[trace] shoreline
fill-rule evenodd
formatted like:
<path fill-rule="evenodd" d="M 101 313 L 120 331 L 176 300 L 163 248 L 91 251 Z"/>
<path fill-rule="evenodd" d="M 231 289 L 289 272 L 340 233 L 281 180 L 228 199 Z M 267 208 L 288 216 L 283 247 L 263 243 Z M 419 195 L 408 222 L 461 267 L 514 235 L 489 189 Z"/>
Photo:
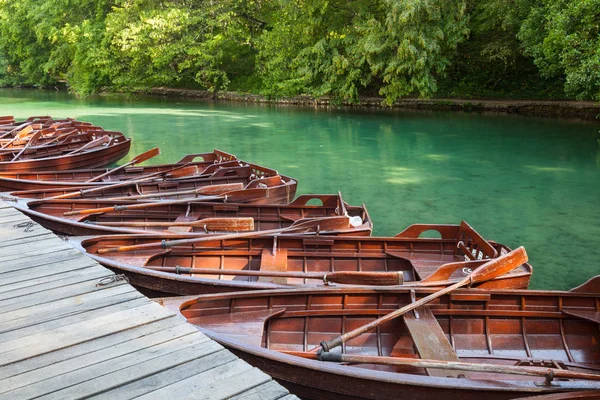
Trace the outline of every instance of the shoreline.
<path fill-rule="evenodd" d="M 332 104 L 331 99 L 327 97 L 315 98 L 308 96 L 299 96 L 270 99 L 260 95 L 231 92 L 219 92 L 213 93 L 209 91 L 158 87 L 142 93 L 153 96 L 238 102 L 327 108 L 402 110 L 448 111 L 465 112 L 488 112 L 540 117 L 571 119 L 600 122 L 600 102 L 582 101 L 523 100 L 451 99 L 442 98 L 436 99 L 399 99 L 391 106 L 382 105 L 383 98 L 375 97 L 361 97 L 359 105 L 346 102 L 339 104 Z"/>

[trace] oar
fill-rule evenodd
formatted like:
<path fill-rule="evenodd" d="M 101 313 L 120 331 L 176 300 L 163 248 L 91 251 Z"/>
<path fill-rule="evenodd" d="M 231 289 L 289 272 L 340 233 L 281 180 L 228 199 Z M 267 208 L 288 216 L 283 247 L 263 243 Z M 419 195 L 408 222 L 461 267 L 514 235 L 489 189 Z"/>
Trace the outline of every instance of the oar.
<path fill-rule="evenodd" d="M 486 363 L 472 363 L 456 361 L 445 361 L 430 359 L 420 359 L 397 357 L 373 356 L 321 352 L 315 356 L 319 361 L 343 362 L 361 364 L 397 365 L 427 368 L 494 373 L 545 377 L 550 382 L 556 378 L 563 379 L 600 380 L 600 375 L 572 371 L 552 368 L 490 364 Z"/>
<path fill-rule="evenodd" d="M 1 135 L 0 138 L 1 139 L 10 135 L 15 132 L 19 131 L 27 127 L 33 123 L 31 122 L 26 122 L 16 127 Z M 6 146 L 2 146 L 3 149 Z"/>
<path fill-rule="evenodd" d="M 207 241 L 220 240 L 230 240 L 244 238 L 259 237 L 296 231 L 305 232 L 324 231 L 338 229 L 340 225 L 344 223 L 341 219 L 345 220 L 346 226 L 349 225 L 349 218 L 344 216 L 338 216 L 334 217 L 314 218 L 298 220 L 288 227 L 262 231 L 222 235 L 214 235 L 188 239 L 174 240 L 169 240 L 165 239 L 161 241 L 137 245 L 99 248 L 96 253 L 100 254 L 133 251 L 162 248 L 164 249 L 176 246 L 193 244 Z"/>
<path fill-rule="evenodd" d="M 91 141 L 77 149 L 70 152 L 65 155 L 68 156 L 73 155 L 88 149 L 98 146 L 109 143 L 112 139 L 108 136 L 103 136 L 101 137 Z"/>
<path fill-rule="evenodd" d="M 420 300 L 403 307 L 358 328 L 330 340 L 321 342 L 320 346 L 323 350 L 328 351 L 364 333 L 419 307 L 428 303 L 435 299 L 466 285 L 471 285 L 483 282 L 488 281 L 511 271 L 522 264 L 526 263 L 528 259 L 525 249 L 522 246 L 509 253 L 489 261 L 477 269 L 455 284 L 447 287 Z"/>
<path fill-rule="evenodd" d="M 403 271 L 372 272 L 358 271 L 314 272 L 266 271 L 238 270 L 228 270 L 204 268 L 162 267 L 155 267 L 147 266 L 145 268 L 157 271 L 181 274 L 199 274 L 245 276 L 263 276 L 287 278 L 312 279 L 322 280 L 324 284 L 333 283 L 358 285 L 381 286 L 424 287 L 438 287 L 447 286 L 456 283 L 457 279 L 446 279 L 422 281 L 404 281 Z M 470 267 L 475 268 L 481 263 L 475 262 L 464 263 L 463 261 L 462 266 L 468 265 Z M 451 263 L 446 265 L 455 264 L 459 263 Z M 443 265 L 439 268 L 442 269 L 445 265 Z"/>
<path fill-rule="evenodd" d="M 110 185 L 101 185 L 88 189 L 84 189 L 46 198 L 46 200 L 60 199 L 73 198 L 71 197 L 84 196 L 99 191 L 133 185 L 153 180 L 161 176 L 174 176 L 173 172 L 179 172 L 187 174 L 189 173 L 188 169 L 193 167 L 188 167 L 185 165 L 181 165 L 165 171 L 161 171 L 146 175 L 147 176 L 140 177 L 133 180 L 126 180 Z"/>
<path fill-rule="evenodd" d="M 142 221 L 122 222 L 103 222 L 87 221 L 86 223 L 93 225 L 115 227 L 175 227 L 179 226 L 188 227 L 204 227 L 205 230 L 210 231 L 254 231 L 254 219 L 251 217 L 233 217 L 229 218 L 221 217 L 211 217 L 193 221 L 180 221 L 164 222 L 152 221 L 146 222 Z"/>
<path fill-rule="evenodd" d="M 160 150 L 158 147 L 142 153 L 135 157 L 130 161 L 122 165 L 86 181 L 86 183 L 96 181 L 102 178 L 112 174 L 117 171 L 121 170 L 127 167 L 132 165 L 141 163 L 150 159 L 160 154 Z"/>
<path fill-rule="evenodd" d="M 151 270 L 180 274 L 217 275 L 240 276 L 275 277 L 286 278 L 311 279 L 321 280 L 326 284 L 330 282 L 342 284 L 369 285 L 401 285 L 403 280 L 402 271 L 394 272 L 370 272 L 348 271 L 330 272 L 326 273 L 320 272 L 293 272 L 271 271 L 239 270 L 227 270 L 221 269 L 199 268 L 167 267 L 144 267 Z"/>
<path fill-rule="evenodd" d="M 12 144 L 14 142 L 30 134 L 33 130 L 31 123 L 24 128 L 17 133 L 12 139 L 5 143 L 1 146 L 2 149 L 6 148 Z"/>
<path fill-rule="evenodd" d="M 104 196 L 102 197 L 108 200 L 136 200 L 160 197 L 166 197 L 186 195 L 209 195 L 213 196 L 226 194 L 233 191 L 243 190 L 244 187 L 242 183 L 232 183 L 230 184 L 208 185 L 196 189 L 168 192 L 157 192 L 140 195 L 114 197 Z"/>
<path fill-rule="evenodd" d="M 33 143 L 35 143 L 42 134 L 42 132 L 41 131 L 37 131 L 23 147 L 18 154 L 15 155 L 11 161 L 12 162 L 16 161 Z"/>
<path fill-rule="evenodd" d="M 67 216 L 101 214 L 112 212 L 117 212 L 137 209 L 141 209 L 179 204 L 186 204 L 191 202 L 195 202 L 199 200 L 205 201 L 220 200 L 224 197 L 218 196 L 205 196 L 207 197 L 190 199 L 189 198 L 165 201 L 161 201 L 149 203 L 139 203 L 121 205 L 92 209 L 88 209 L 64 212 L 63 215 Z"/>

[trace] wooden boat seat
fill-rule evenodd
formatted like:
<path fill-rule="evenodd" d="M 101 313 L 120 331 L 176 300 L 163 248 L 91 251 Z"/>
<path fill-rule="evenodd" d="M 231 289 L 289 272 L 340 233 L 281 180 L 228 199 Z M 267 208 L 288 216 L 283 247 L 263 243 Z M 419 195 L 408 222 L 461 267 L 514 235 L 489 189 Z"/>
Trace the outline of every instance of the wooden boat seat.
<path fill-rule="evenodd" d="M 578 311 L 564 310 L 563 308 L 562 312 L 567 315 L 579 318 L 600 324 L 600 312 L 588 311 Z"/>
<path fill-rule="evenodd" d="M 411 335 L 414 344 L 420 357 L 424 359 L 433 359 L 443 361 L 459 361 L 459 359 L 428 305 L 415 309 L 416 313 L 410 312 L 403 316 L 404 321 Z M 429 376 L 451 377 L 458 378 L 462 371 L 437 369 L 429 368 L 427 372 Z"/>
<path fill-rule="evenodd" d="M 287 249 L 277 249 L 274 255 L 269 249 L 264 248 L 261 256 L 260 271 L 273 271 L 286 272 L 288 267 L 287 262 Z M 287 284 L 287 278 L 277 277 L 259 277 L 258 282 L 264 282 L 280 284 Z"/>
<path fill-rule="evenodd" d="M 403 252 L 392 252 L 388 251 L 386 254 L 393 257 L 405 259 L 410 262 L 421 280 L 424 280 L 438 270 L 441 265 L 453 262 L 464 261 L 464 257 L 459 257 L 449 254 L 444 255 L 438 254 L 418 254 L 409 251 Z"/>
<path fill-rule="evenodd" d="M 193 213 L 188 215 L 184 214 L 181 215 L 176 218 L 175 222 L 191 222 L 198 221 L 200 217 L 200 213 Z M 166 232 L 179 233 L 187 233 L 192 231 L 194 227 L 188 226 L 172 226 L 167 229 Z"/>
<path fill-rule="evenodd" d="M 233 313 L 199 317 L 188 318 L 189 323 L 200 326 L 218 334 L 223 334 L 233 339 L 238 339 L 245 343 L 261 346 L 265 323 L 269 319 L 285 312 L 286 308 L 278 308 L 259 311 L 237 312 Z"/>

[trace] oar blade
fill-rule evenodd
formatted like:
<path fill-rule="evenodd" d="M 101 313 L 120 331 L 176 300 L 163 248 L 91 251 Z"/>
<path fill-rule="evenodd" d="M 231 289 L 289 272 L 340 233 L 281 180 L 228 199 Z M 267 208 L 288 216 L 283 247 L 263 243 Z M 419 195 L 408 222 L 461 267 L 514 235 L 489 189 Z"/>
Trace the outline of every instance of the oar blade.
<path fill-rule="evenodd" d="M 471 284 L 474 284 L 488 281 L 510 272 L 528 261 L 528 257 L 524 247 L 522 246 L 514 250 L 497 258 L 491 260 L 478 268 L 470 274 Z"/>
<path fill-rule="evenodd" d="M 160 155 L 160 149 L 161 148 L 157 147 L 152 149 L 138 155 L 132 159 L 129 163 L 134 164 L 139 164 L 159 155 Z"/>

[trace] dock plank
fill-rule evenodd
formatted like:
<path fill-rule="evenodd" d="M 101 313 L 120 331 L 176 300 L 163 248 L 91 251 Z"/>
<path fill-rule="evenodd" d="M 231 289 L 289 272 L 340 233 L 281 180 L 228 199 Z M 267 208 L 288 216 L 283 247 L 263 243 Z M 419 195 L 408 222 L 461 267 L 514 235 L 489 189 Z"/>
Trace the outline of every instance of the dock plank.
<path fill-rule="evenodd" d="M 186 379 L 181 380 L 171 385 L 139 397 L 140 400 L 164 399 L 170 396 L 174 396 L 178 399 L 186 398 L 191 395 L 197 395 L 200 391 L 207 397 L 209 394 L 206 389 L 212 384 L 237 375 L 254 368 L 239 359 L 229 363 L 216 367 Z"/>
<path fill-rule="evenodd" d="M 90 371 L 80 370 L 74 375 L 78 375 L 79 371 L 87 373 L 77 377 L 82 380 L 78 382 L 76 377 L 74 380 L 75 384 L 71 385 L 72 381 L 68 380 L 64 389 L 38 397 L 41 399 L 54 399 L 61 400 L 67 398 L 82 398 L 99 394 L 111 389 L 146 377 L 160 371 L 164 371 L 204 355 L 210 354 L 220 349 L 220 345 L 210 340 L 200 341 L 194 340 L 195 334 L 162 345 L 158 345 L 145 352 L 137 352 L 130 355 L 124 356 L 122 360 L 116 359 L 106 363 L 105 367 L 111 369 L 108 374 L 104 368 L 91 373 L 94 378 L 90 379 Z M 47 391 L 46 385 L 41 385 L 41 389 Z M 64 381 L 66 377 L 62 377 L 60 381 Z"/>
<path fill-rule="evenodd" d="M 211 354 L 207 357 L 199 358 L 157 374 L 152 375 L 101 394 L 95 397 L 98 399 L 117 400 L 123 400 L 147 394 L 197 374 L 222 365 L 227 364 L 237 359 L 231 352 L 223 350 L 223 349 Z"/>
<path fill-rule="evenodd" d="M 124 355 L 135 352 L 179 338 L 194 333 L 194 329 L 182 329 L 178 326 L 168 329 L 162 330 L 140 338 L 132 343 L 127 342 L 105 349 L 81 355 L 81 356 L 61 361 L 51 365 L 24 373 L 4 380 L 2 387 L 0 389 L 0 394 L 12 391 L 22 387 L 46 380 L 79 370 L 83 367 L 99 364 Z"/>
<path fill-rule="evenodd" d="M 89 353 L 109 348 L 118 344 L 123 343 L 133 342 L 143 337 L 165 329 L 186 325 L 182 320 L 174 316 L 168 318 L 154 321 L 148 324 L 133 327 L 129 329 L 121 330 L 68 347 L 51 352 L 38 355 L 22 361 L 18 363 L 0 366 L 0 376 L 6 378 L 40 368 L 41 368 Z"/>
<path fill-rule="evenodd" d="M 251 389 L 230 397 L 229 400 L 276 400 L 281 398 L 289 394 L 287 390 L 273 380 L 269 380 L 269 381 Z"/>

